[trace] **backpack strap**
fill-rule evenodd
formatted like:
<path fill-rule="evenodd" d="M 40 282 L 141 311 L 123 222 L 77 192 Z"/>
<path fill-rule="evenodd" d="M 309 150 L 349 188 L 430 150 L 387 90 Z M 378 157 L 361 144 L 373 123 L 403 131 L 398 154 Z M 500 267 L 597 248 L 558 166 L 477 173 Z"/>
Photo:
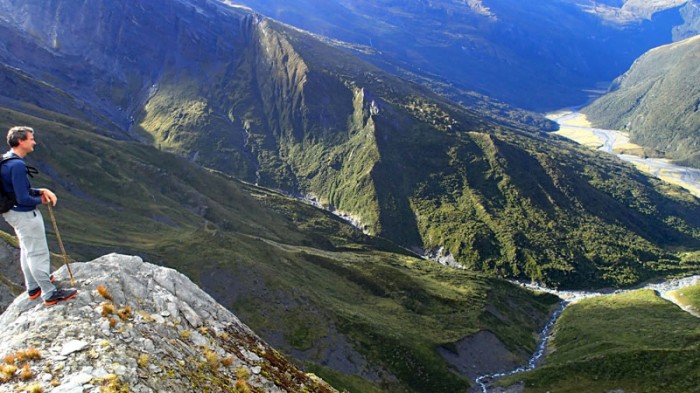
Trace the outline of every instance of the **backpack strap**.
<path fill-rule="evenodd" d="M 38 169 L 32 166 L 26 165 L 26 162 L 25 164 L 27 175 L 31 178 L 35 177 L 33 176 L 39 173 Z M 1 160 L 0 161 L 0 166 L 6 162 L 7 161 L 15 159 L 19 159 L 21 158 L 15 155 L 8 155 L 10 156 L 3 155 Z"/>

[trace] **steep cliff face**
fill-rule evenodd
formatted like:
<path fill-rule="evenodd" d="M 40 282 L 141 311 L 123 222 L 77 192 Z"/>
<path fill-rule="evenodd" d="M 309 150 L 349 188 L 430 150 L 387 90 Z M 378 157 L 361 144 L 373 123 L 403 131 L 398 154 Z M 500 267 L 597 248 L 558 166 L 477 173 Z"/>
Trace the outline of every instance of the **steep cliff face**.
<path fill-rule="evenodd" d="M 71 264 L 79 294 L 76 298 L 47 308 L 40 301 L 28 299 L 24 293 L 18 296 L 0 318 L 0 340 L 3 344 L 0 354 L 3 359 L 0 381 L 1 389 L 13 391 L 26 386 L 63 392 L 82 391 L 86 386 L 111 388 L 115 391 L 162 392 L 220 391 L 225 392 L 255 391 L 264 392 L 335 392 L 333 388 L 314 376 L 301 371 L 258 337 L 234 315 L 221 306 L 184 276 L 176 271 L 144 262 L 138 257 L 110 254 L 90 262 Z M 68 272 L 64 267 L 55 273 L 59 286 L 69 286 Z M 21 376 L 8 371 L 12 369 L 22 369 Z"/>

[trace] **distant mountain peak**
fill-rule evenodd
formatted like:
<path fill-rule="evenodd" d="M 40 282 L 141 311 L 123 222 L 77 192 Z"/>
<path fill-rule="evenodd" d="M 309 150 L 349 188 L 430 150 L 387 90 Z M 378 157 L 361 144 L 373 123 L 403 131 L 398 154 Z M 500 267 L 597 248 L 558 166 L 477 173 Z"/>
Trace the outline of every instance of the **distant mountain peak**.
<path fill-rule="evenodd" d="M 625 0 L 622 5 L 618 7 L 609 5 L 598 1 L 590 1 L 586 3 L 578 5 L 585 11 L 598 16 L 602 19 L 613 23 L 625 25 L 651 19 L 655 13 L 686 4 L 689 0 Z"/>
<path fill-rule="evenodd" d="M 497 19 L 496 15 L 491 12 L 490 8 L 485 5 L 484 4 L 483 0 L 467 0 L 466 2 L 470 9 L 476 13 L 481 15 L 486 16 L 495 20 Z"/>
<path fill-rule="evenodd" d="M 72 266 L 79 294 L 75 299 L 50 307 L 21 294 L 0 317 L 1 373 L 16 367 L 17 371 L 0 377 L 3 387 L 15 391 L 21 386 L 41 386 L 44 392 L 53 387 L 55 392 L 83 391 L 85 385 L 120 387 L 136 392 L 243 391 L 286 392 L 291 391 L 331 392 L 336 391 L 314 376 L 303 373 L 260 339 L 233 314 L 220 305 L 183 275 L 174 270 L 143 262 L 139 257 L 111 254 L 87 263 L 76 263 Z M 67 272 L 64 266 L 56 272 L 60 286 L 68 286 Z"/>

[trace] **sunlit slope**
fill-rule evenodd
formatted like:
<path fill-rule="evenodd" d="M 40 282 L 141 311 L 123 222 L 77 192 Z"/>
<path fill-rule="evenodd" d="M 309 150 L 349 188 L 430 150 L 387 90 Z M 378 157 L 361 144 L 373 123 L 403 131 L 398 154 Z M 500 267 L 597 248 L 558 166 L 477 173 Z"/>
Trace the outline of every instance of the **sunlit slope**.
<path fill-rule="evenodd" d="M 567 308 L 557 322 L 547 357 L 543 366 L 534 372 L 509 378 L 510 383 L 523 378 L 525 382 L 525 392 L 578 392 L 609 391 L 618 389 L 642 393 L 661 392 L 697 392 L 700 379 L 700 319 L 680 309 L 675 305 L 659 297 L 652 290 L 642 290 L 621 295 L 603 296 L 581 301 Z"/>
<path fill-rule="evenodd" d="M 625 130 L 629 131 L 632 141 L 648 148 L 652 154 L 677 160 L 682 164 L 700 168 L 700 88 L 700 70 L 697 66 L 700 62 L 700 36 L 696 36 L 680 42 L 656 48 L 641 56 L 626 73 L 616 80 L 611 91 L 582 110 L 594 124 L 603 128 Z"/>
<path fill-rule="evenodd" d="M 231 108 L 245 132 L 246 147 L 255 157 L 256 176 L 251 180 L 300 193 L 314 194 L 323 204 L 355 215 L 369 232 L 384 236 L 406 246 L 445 250 L 467 267 L 513 277 L 528 277 L 555 285 L 625 285 L 674 268 L 676 258 L 664 248 L 697 246 L 698 202 L 688 195 L 674 200 L 665 196 L 661 184 L 613 161 L 554 139 L 509 130 L 488 123 L 420 89 L 381 72 L 293 31 L 263 22 L 254 33 L 261 36 L 244 57 L 265 59 L 263 70 L 244 62 L 255 73 L 232 72 L 232 95 L 203 96 L 207 107 Z M 148 111 L 141 125 L 158 137 L 163 130 L 172 130 L 167 121 L 169 113 L 181 113 L 191 101 L 175 99 L 200 83 L 197 78 L 184 84 L 174 84 L 156 95 L 150 103 L 175 103 Z M 219 155 L 228 138 L 213 139 L 202 119 L 214 118 L 203 113 L 177 119 L 203 132 L 182 134 L 178 148 L 188 155 L 199 152 L 198 160 Z"/>
<path fill-rule="evenodd" d="M 34 42 L 11 54 L 8 48 L 0 48 L 5 60 L 22 69 L 23 86 L 36 95 L 55 90 L 75 100 L 39 100 L 34 105 L 70 115 L 83 104 L 85 121 L 100 123 L 106 117 L 117 130 L 112 135 L 99 126 L 94 131 L 123 139 L 138 140 L 185 157 L 198 164 L 253 183 L 298 195 L 312 195 L 326 207 L 348 213 L 360 221 L 363 229 L 406 247 L 448 254 L 464 267 L 507 277 L 541 281 L 551 286 L 626 286 L 653 276 L 698 271 L 698 260 L 682 264 L 676 252 L 700 248 L 700 203 L 693 197 L 643 175 L 616 160 L 586 150 L 552 136 L 498 126 L 418 86 L 384 72 L 309 35 L 248 12 L 215 3 L 192 0 L 187 2 L 153 2 L 137 7 L 118 7 L 112 2 L 58 3 L 39 7 L 35 1 L 11 4 L 20 12 L 6 16 L 21 42 Z M 95 11 L 95 18 L 72 20 L 70 11 Z M 132 48 L 147 51 L 154 57 L 133 57 Z M 10 81 L 18 80 L 20 74 L 7 72 Z M 120 31 L 117 42 L 106 32 Z"/>
<path fill-rule="evenodd" d="M 700 315 L 700 283 L 687 288 L 681 289 L 674 291 L 669 294 L 678 304 L 685 308 L 690 312 L 696 315 Z"/>
<path fill-rule="evenodd" d="M 412 256 L 387 241 L 368 237 L 335 216 L 280 194 L 237 181 L 225 175 L 202 168 L 180 157 L 137 143 L 115 141 L 58 120 L 64 118 L 55 114 L 53 122 L 2 109 L 0 113 L 0 129 L 15 124 L 32 124 L 39 144 L 27 162 L 42 171 L 33 184 L 54 189 L 60 198 L 55 211 L 64 244 L 70 255 L 83 261 L 108 252 L 136 253 L 148 260 L 169 266 L 185 273 L 273 345 L 340 387 L 354 392 L 377 391 L 446 392 L 467 389 L 469 380 L 453 372 L 451 367 L 437 351 L 484 329 L 494 333 L 514 358 L 524 361 L 535 345 L 537 333 L 557 298 L 534 295 L 503 281 L 445 267 Z M 49 227 L 51 248 L 57 250 L 54 237 Z"/>

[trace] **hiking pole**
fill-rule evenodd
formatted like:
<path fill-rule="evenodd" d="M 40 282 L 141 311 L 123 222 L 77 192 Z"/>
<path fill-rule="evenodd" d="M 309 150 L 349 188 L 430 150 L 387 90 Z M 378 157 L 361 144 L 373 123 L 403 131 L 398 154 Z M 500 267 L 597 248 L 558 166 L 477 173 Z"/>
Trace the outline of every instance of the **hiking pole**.
<path fill-rule="evenodd" d="M 74 282 L 73 274 L 71 270 L 67 254 L 63 245 L 57 225 L 53 210 L 52 203 L 51 202 L 47 203 L 50 216 L 59 245 L 67 268 L 70 275 L 71 287 L 75 287 Z"/>

